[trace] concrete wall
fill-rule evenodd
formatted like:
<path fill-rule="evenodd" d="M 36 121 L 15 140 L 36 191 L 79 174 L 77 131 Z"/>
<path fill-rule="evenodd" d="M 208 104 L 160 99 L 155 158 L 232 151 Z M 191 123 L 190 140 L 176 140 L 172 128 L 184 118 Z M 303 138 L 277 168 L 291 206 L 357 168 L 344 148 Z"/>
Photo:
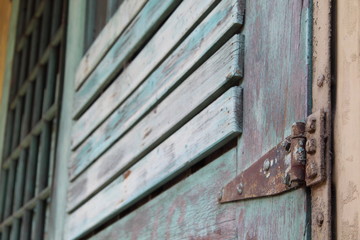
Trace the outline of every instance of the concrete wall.
<path fill-rule="evenodd" d="M 337 31 L 336 36 L 337 40 L 336 61 L 337 82 L 336 95 L 335 132 L 334 136 L 335 152 L 335 176 L 337 207 L 337 239 L 346 240 L 351 240 L 360 239 L 360 155 L 360 0 L 337 0 Z"/>
<path fill-rule="evenodd" d="M 1 101 L 4 77 L 5 67 L 7 48 L 7 44 L 9 27 L 10 23 L 11 7 L 11 1 L 9 0 L 0 0 L 0 103 L 2 102 Z"/>

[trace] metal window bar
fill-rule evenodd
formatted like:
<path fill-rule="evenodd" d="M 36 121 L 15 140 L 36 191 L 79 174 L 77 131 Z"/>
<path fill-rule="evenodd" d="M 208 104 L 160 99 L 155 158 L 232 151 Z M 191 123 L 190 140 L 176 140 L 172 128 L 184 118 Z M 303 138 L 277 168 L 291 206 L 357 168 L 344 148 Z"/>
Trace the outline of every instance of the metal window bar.
<path fill-rule="evenodd" d="M 56 145 L 57 123 L 56 117 L 59 110 L 59 99 L 61 86 L 60 77 L 62 66 L 64 35 L 64 27 L 63 20 L 66 1 L 58 0 L 20 0 L 20 4 L 17 30 L 16 45 L 12 70 L 10 101 L 8 108 L 4 149 L 2 156 L 0 187 L 0 240 L 37 239 L 43 239 L 46 233 L 52 181 Z"/>

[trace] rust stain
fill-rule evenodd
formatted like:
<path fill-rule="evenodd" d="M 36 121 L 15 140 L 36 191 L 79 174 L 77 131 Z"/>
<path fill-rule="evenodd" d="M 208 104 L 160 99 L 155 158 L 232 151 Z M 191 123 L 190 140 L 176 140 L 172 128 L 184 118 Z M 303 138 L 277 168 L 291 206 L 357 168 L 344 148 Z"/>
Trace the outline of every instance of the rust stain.
<path fill-rule="evenodd" d="M 292 189 L 298 185 L 290 184 L 292 180 L 294 181 L 298 179 L 297 176 L 302 177 L 304 169 L 300 169 L 297 165 L 289 163 L 290 156 L 285 143 L 290 143 L 290 136 L 264 155 L 252 165 L 239 174 L 239 175 L 225 186 L 223 196 L 220 202 L 222 203 L 246 199 L 268 196 L 275 195 Z M 284 178 L 288 172 L 289 180 L 289 184 L 284 184 Z M 264 168 L 266 161 L 268 166 L 269 167 Z M 290 171 L 286 169 L 290 167 Z M 291 141 L 296 145 L 293 140 Z M 241 196 L 239 193 L 241 190 Z"/>
<path fill-rule="evenodd" d="M 124 179 L 127 179 L 132 172 L 130 171 L 132 170 L 129 170 L 125 172 L 124 175 Z"/>

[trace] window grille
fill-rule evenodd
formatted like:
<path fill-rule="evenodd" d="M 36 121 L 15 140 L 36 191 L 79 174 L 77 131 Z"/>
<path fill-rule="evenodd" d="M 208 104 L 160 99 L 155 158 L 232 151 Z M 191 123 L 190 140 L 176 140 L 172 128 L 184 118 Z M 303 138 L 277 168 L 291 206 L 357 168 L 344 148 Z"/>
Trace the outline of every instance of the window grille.
<path fill-rule="evenodd" d="M 46 235 L 48 226 L 50 201 L 55 156 L 57 128 L 63 62 L 64 24 L 63 20 L 66 0 L 20 0 L 18 14 L 16 38 L 11 78 L 10 94 L 6 125 L 6 130 L 0 177 L 0 226 L 1 240 L 16 239 L 46 239 Z"/>

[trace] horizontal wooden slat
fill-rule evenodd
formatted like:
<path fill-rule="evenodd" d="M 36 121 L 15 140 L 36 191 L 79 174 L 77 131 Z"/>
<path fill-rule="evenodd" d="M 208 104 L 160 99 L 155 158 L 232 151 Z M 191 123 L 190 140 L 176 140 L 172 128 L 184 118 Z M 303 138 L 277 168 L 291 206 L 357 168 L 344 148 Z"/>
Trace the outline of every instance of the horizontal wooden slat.
<path fill-rule="evenodd" d="M 219 204 L 217 198 L 219 191 L 226 184 L 236 175 L 236 162 L 243 162 L 242 154 L 235 148 L 227 152 L 218 151 L 207 159 L 210 163 L 156 197 L 127 215 L 123 216 L 99 233 L 88 238 L 92 240 L 134 240 L 156 240 L 160 239 L 183 240 L 283 240 L 305 239 L 302 233 L 308 232 L 309 222 L 306 218 L 305 211 L 308 207 L 305 201 L 298 202 L 305 192 L 305 188 L 284 195 L 247 201 L 234 202 L 229 204 Z M 275 222 L 288 224 L 273 224 Z M 265 229 L 264 226 L 272 226 Z"/>
<path fill-rule="evenodd" d="M 75 84 L 75 89 L 77 90 L 103 57 L 116 40 L 123 32 L 125 28 L 126 28 L 148 0 L 124 0 L 114 15 L 106 25 L 91 46 L 82 59 L 79 65 L 76 73 Z"/>
<path fill-rule="evenodd" d="M 145 95 L 145 98 L 134 98 L 145 106 L 149 103 L 153 104 L 168 92 L 167 91 L 180 82 L 208 57 L 235 32 L 239 31 L 242 20 L 242 14 L 243 7 L 233 0 L 229 1 L 226 0 L 219 5 L 212 12 L 184 41 L 145 81 L 146 88 L 141 87 L 132 95 Z M 128 72 L 124 71 L 125 74 L 121 74 L 80 119 L 75 123 L 74 130 L 74 142 L 78 143 L 84 138 L 89 131 L 105 117 L 128 96 L 142 79 L 136 78 L 141 75 L 136 71 Z M 82 133 L 81 129 L 85 129 L 84 134 Z M 157 91 L 156 96 L 152 96 Z M 93 118 L 96 114 L 97 118 Z"/>
<path fill-rule="evenodd" d="M 178 240 L 191 239 L 232 240 L 237 239 L 236 214 L 235 208 L 238 208 L 238 204 L 219 204 L 217 200 L 217 196 L 220 189 L 236 175 L 236 161 L 237 157 L 235 144 L 230 144 L 231 149 L 226 151 L 222 149 L 209 156 L 210 163 L 184 180 L 180 182 L 163 193 L 128 215 L 118 220 L 99 233 L 89 238 L 92 240 L 116 239 L 127 240 L 135 239 L 140 240 L 148 240 L 165 239 Z"/>
<path fill-rule="evenodd" d="M 183 57 L 184 63 L 179 63 L 179 69 L 170 67 L 172 70 L 162 77 L 154 76 L 150 82 L 146 81 L 148 88 L 144 88 L 140 93 L 145 95 L 143 99 L 140 103 L 155 102 L 162 98 L 179 80 L 185 73 L 176 71 L 181 71 L 181 67 L 185 67 L 190 70 L 195 65 L 197 59 L 204 59 L 204 55 L 209 54 L 209 49 L 214 49 L 213 45 L 219 45 L 231 34 L 239 28 L 237 21 L 236 13 L 227 14 L 228 18 L 224 18 L 221 22 L 223 24 L 215 24 L 220 31 L 211 32 L 214 34 L 204 35 L 208 41 L 197 41 L 201 47 L 194 45 L 186 55 L 186 58 Z M 124 167 L 128 167 L 140 158 L 146 153 L 147 147 L 148 149 L 155 144 L 147 139 L 148 138 L 143 139 L 143 135 L 147 132 L 143 130 L 140 132 L 133 134 L 138 140 L 135 140 L 128 137 L 127 140 L 122 140 L 113 147 L 99 159 L 84 173 L 76 181 L 80 186 L 82 181 L 93 178 L 93 176 L 97 176 L 96 181 L 93 185 L 96 188 L 101 187 L 111 180 L 111 178 L 120 173 Z M 99 169 L 102 169 L 107 168 L 106 173 L 99 173 Z M 80 159 L 87 164 L 87 158 Z M 74 169 L 70 169 L 70 173 L 75 171 Z M 153 92 L 157 94 L 146 95 Z M 142 100 L 140 99 L 135 99 L 135 101 Z M 231 9 L 234 7 L 227 6 Z M 135 145 L 141 147 L 134 147 Z"/>
<path fill-rule="evenodd" d="M 131 146 L 123 157 L 124 159 L 129 158 L 137 159 L 140 154 L 147 148 L 154 145 L 164 139 L 223 92 L 228 87 L 238 82 L 242 75 L 243 55 L 243 37 L 239 35 L 235 35 L 215 54 L 187 79 L 150 113 L 121 140 L 117 144 L 110 152 L 117 151 L 126 151 L 126 147 Z M 78 152 L 75 152 L 73 157 L 77 161 L 84 159 L 94 159 L 132 124 L 136 123 L 137 117 L 142 116 L 137 113 L 127 112 L 129 108 L 126 106 L 122 110 L 124 114 L 120 115 L 115 121 L 111 120 L 108 125 L 104 125 L 96 132 L 92 136 Z M 99 168 L 103 163 L 96 164 L 88 171 L 78 177 L 70 187 L 69 202 L 69 210 L 73 209 L 105 183 L 114 174 L 121 169 L 124 165 L 120 164 L 112 170 L 107 172 L 107 176 L 97 179 L 86 188 L 79 193 L 72 190 L 79 188 L 78 184 L 90 181 L 95 171 L 99 172 Z M 141 101 L 130 101 L 135 104 L 141 104 Z M 120 122 L 119 126 L 113 124 L 113 122 Z M 110 161 L 101 158 L 97 161 Z M 113 162 L 106 162 L 110 165 L 116 164 Z M 112 161 L 119 161 L 117 158 Z"/>
<path fill-rule="evenodd" d="M 158 27 L 177 5 L 180 4 L 181 0 L 170 0 L 166 1 L 156 0 L 150 0 L 136 17 L 119 38 L 109 52 L 105 56 L 93 72 L 89 76 L 80 88 L 75 94 L 73 111 L 73 115 L 76 119 L 101 92 L 106 87 L 109 82 L 127 63 L 132 56 L 151 35 L 155 32 Z"/>
<path fill-rule="evenodd" d="M 218 0 L 206 0 L 199 2 L 191 0 L 184 0 L 169 18 L 130 64 L 129 64 L 115 81 L 114 85 L 118 85 L 119 81 L 121 85 L 119 91 L 122 92 L 118 94 L 119 98 L 113 102 L 101 111 L 98 108 L 100 104 L 108 103 L 108 95 L 99 99 L 100 103 L 96 103 L 87 110 L 79 119 L 75 124 L 72 140 L 72 147 L 75 148 L 92 131 L 115 109 L 122 100 L 126 98 L 129 93 L 150 74 L 156 66 L 168 55 L 169 51 L 175 47 L 184 36 L 196 25 L 198 21 L 202 19 L 204 14 L 216 4 L 217 4 Z M 92 118 L 95 111 L 97 115 L 97 118 Z M 158 50 L 160 45 L 161 47 L 161 51 Z"/>
<path fill-rule="evenodd" d="M 122 175 L 117 178 L 110 184 L 69 216 L 69 234 L 70 240 L 78 237 L 135 202 L 150 191 L 167 181 L 181 171 L 189 167 L 198 161 L 225 144 L 230 140 L 241 133 L 241 89 L 238 87 L 234 87 L 229 90 L 156 148 L 147 155 L 139 162 Z M 84 185 L 89 183 L 85 182 Z"/>
<path fill-rule="evenodd" d="M 241 36 L 236 35 L 228 42 L 211 58 L 204 64 L 173 92 L 150 113 L 110 150 L 93 166 L 71 184 L 69 195 L 69 200 L 68 207 L 70 211 L 76 207 L 104 184 L 109 179 L 119 171 L 146 153 L 146 149 L 155 146 L 200 111 L 230 86 L 237 83 L 242 75 L 242 52 L 243 44 Z M 121 133 L 123 127 L 113 128 L 109 126 L 104 126 L 104 131 L 96 132 L 97 135 L 93 142 L 89 142 L 90 147 L 84 146 L 84 150 L 76 155 L 78 162 L 83 158 L 96 157 L 101 150 L 107 146 L 102 141 L 106 139 L 110 135 Z M 76 190 L 84 181 L 89 182 L 89 186 L 79 193 Z M 106 165 L 115 166 L 100 177 L 102 170 Z M 122 159 L 114 158 L 119 152 L 123 152 Z M 94 175 L 100 176 L 94 181 L 91 180 Z M 129 126 L 128 122 L 123 124 L 124 127 Z M 130 120 L 134 123 L 135 119 L 131 118 L 129 113 Z M 92 147 L 95 151 L 90 151 Z M 134 101 L 140 104 L 141 102 Z"/>

